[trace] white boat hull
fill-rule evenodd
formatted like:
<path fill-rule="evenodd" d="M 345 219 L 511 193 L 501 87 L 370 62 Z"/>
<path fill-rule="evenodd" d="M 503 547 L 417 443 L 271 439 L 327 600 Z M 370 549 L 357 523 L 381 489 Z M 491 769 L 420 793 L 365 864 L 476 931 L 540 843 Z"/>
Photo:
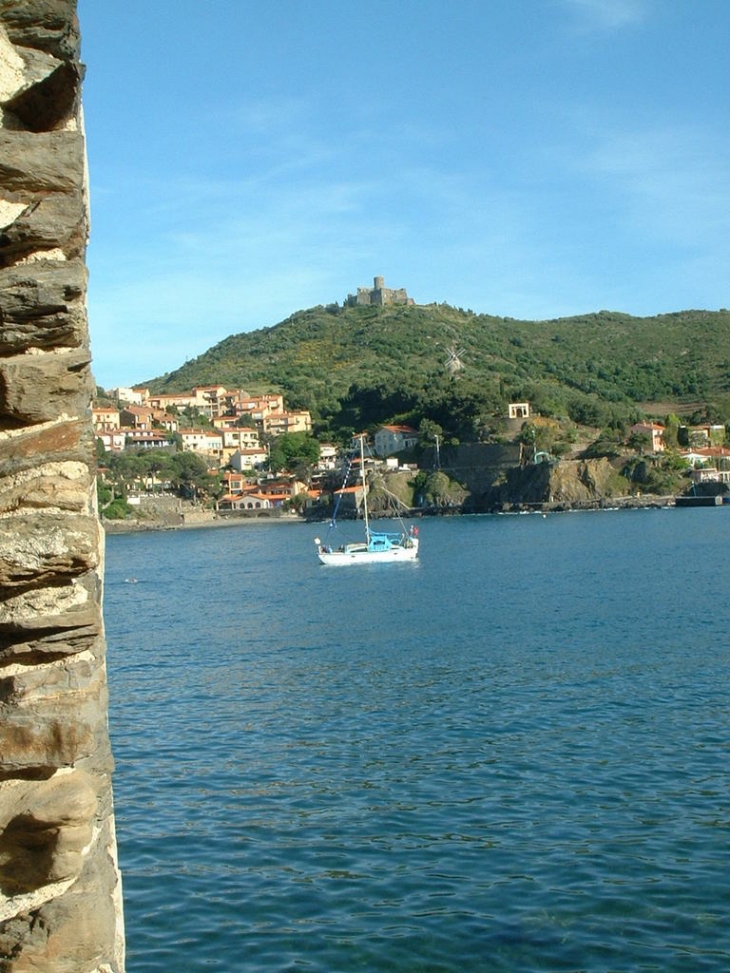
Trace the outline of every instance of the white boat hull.
<path fill-rule="evenodd" d="M 416 561 L 418 556 L 418 530 L 414 525 L 408 533 L 400 517 L 401 531 L 371 530 L 368 511 L 368 489 L 365 477 L 364 435 L 358 436 L 360 456 L 360 473 L 362 480 L 362 498 L 364 529 L 364 537 L 361 542 L 347 543 L 335 549 L 315 537 L 319 562 L 328 566 L 348 566 L 362 564 L 372 564 Z M 330 528 L 334 528 L 337 509 L 336 504 Z M 350 466 L 344 478 L 346 484 Z"/>
<path fill-rule="evenodd" d="M 365 544 L 358 544 L 346 545 L 343 549 L 330 551 L 319 548 L 318 553 L 319 562 L 329 566 L 349 566 L 361 564 L 377 564 L 384 563 L 416 561 L 418 556 L 418 540 L 414 538 L 409 542 L 410 546 L 394 546 L 386 550 L 376 551 L 368 550 Z"/>

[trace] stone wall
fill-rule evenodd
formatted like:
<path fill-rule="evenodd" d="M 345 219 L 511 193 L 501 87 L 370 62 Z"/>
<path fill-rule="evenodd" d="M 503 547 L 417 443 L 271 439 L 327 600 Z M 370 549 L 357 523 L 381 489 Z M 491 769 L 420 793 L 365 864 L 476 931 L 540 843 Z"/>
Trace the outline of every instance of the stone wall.
<path fill-rule="evenodd" d="M 75 0 L 0 0 L 0 973 L 119 973 L 123 968 L 122 912 L 113 820 L 104 637 L 101 609 L 103 541 L 95 506 L 94 447 L 89 408 L 93 390 L 87 329 L 85 251 L 88 227 L 86 157 L 81 108 L 80 43 Z"/>
<path fill-rule="evenodd" d="M 385 287 L 384 277 L 375 277 L 373 288 L 359 287 L 356 295 L 349 295 L 345 303 L 349 306 L 370 306 L 407 305 L 412 306 L 416 303 L 409 297 L 405 288 L 394 289 Z"/>

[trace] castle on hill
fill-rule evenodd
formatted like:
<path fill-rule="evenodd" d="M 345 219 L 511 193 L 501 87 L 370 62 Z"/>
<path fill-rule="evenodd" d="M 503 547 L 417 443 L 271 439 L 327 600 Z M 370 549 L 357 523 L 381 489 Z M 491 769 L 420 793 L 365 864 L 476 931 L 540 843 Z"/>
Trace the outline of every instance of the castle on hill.
<path fill-rule="evenodd" d="M 386 288 L 384 284 L 384 277 L 376 275 L 372 289 L 365 287 L 358 287 L 356 295 L 349 294 L 346 302 L 348 306 L 363 306 L 414 305 L 415 301 L 409 297 L 405 288 L 396 289 Z"/>

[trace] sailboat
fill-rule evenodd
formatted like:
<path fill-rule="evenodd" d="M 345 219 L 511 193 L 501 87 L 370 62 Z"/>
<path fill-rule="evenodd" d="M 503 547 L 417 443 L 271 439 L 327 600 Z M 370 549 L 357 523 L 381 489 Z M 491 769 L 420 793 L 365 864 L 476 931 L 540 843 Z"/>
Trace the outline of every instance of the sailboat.
<path fill-rule="evenodd" d="M 326 541 L 315 538 L 319 561 L 323 564 L 331 566 L 413 561 L 417 560 L 419 548 L 418 530 L 415 526 L 407 530 L 399 518 L 402 528 L 400 532 L 373 531 L 370 527 L 364 457 L 364 436 L 357 437 L 359 441 L 360 467 L 363 494 L 364 540 L 345 544 L 335 549 Z M 330 525 L 328 536 L 336 527 L 336 515 L 342 493 L 340 493 Z M 349 471 L 349 467 L 344 479 L 346 484 Z"/>

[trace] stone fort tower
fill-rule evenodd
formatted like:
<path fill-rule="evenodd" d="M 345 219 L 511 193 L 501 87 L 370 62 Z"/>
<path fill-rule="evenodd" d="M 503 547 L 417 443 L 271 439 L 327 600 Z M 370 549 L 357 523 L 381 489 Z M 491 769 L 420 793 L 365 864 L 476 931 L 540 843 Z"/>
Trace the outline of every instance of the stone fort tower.
<path fill-rule="evenodd" d="M 414 300 L 408 296 L 405 288 L 397 289 L 386 288 L 384 282 L 384 276 L 375 276 L 373 288 L 359 287 L 356 295 L 349 295 L 346 303 L 350 306 L 361 306 L 374 305 L 378 306 L 395 305 L 415 305 Z"/>
<path fill-rule="evenodd" d="M 95 453 L 90 407 L 93 392 L 87 323 L 85 250 L 88 230 L 86 157 L 81 106 L 80 40 L 75 0 L 0 0 L 0 970 L 4 973 L 122 973 L 124 962 L 123 926 L 113 818 L 104 635 L 101 607 L 104 541 L 95 506 Z"/>

